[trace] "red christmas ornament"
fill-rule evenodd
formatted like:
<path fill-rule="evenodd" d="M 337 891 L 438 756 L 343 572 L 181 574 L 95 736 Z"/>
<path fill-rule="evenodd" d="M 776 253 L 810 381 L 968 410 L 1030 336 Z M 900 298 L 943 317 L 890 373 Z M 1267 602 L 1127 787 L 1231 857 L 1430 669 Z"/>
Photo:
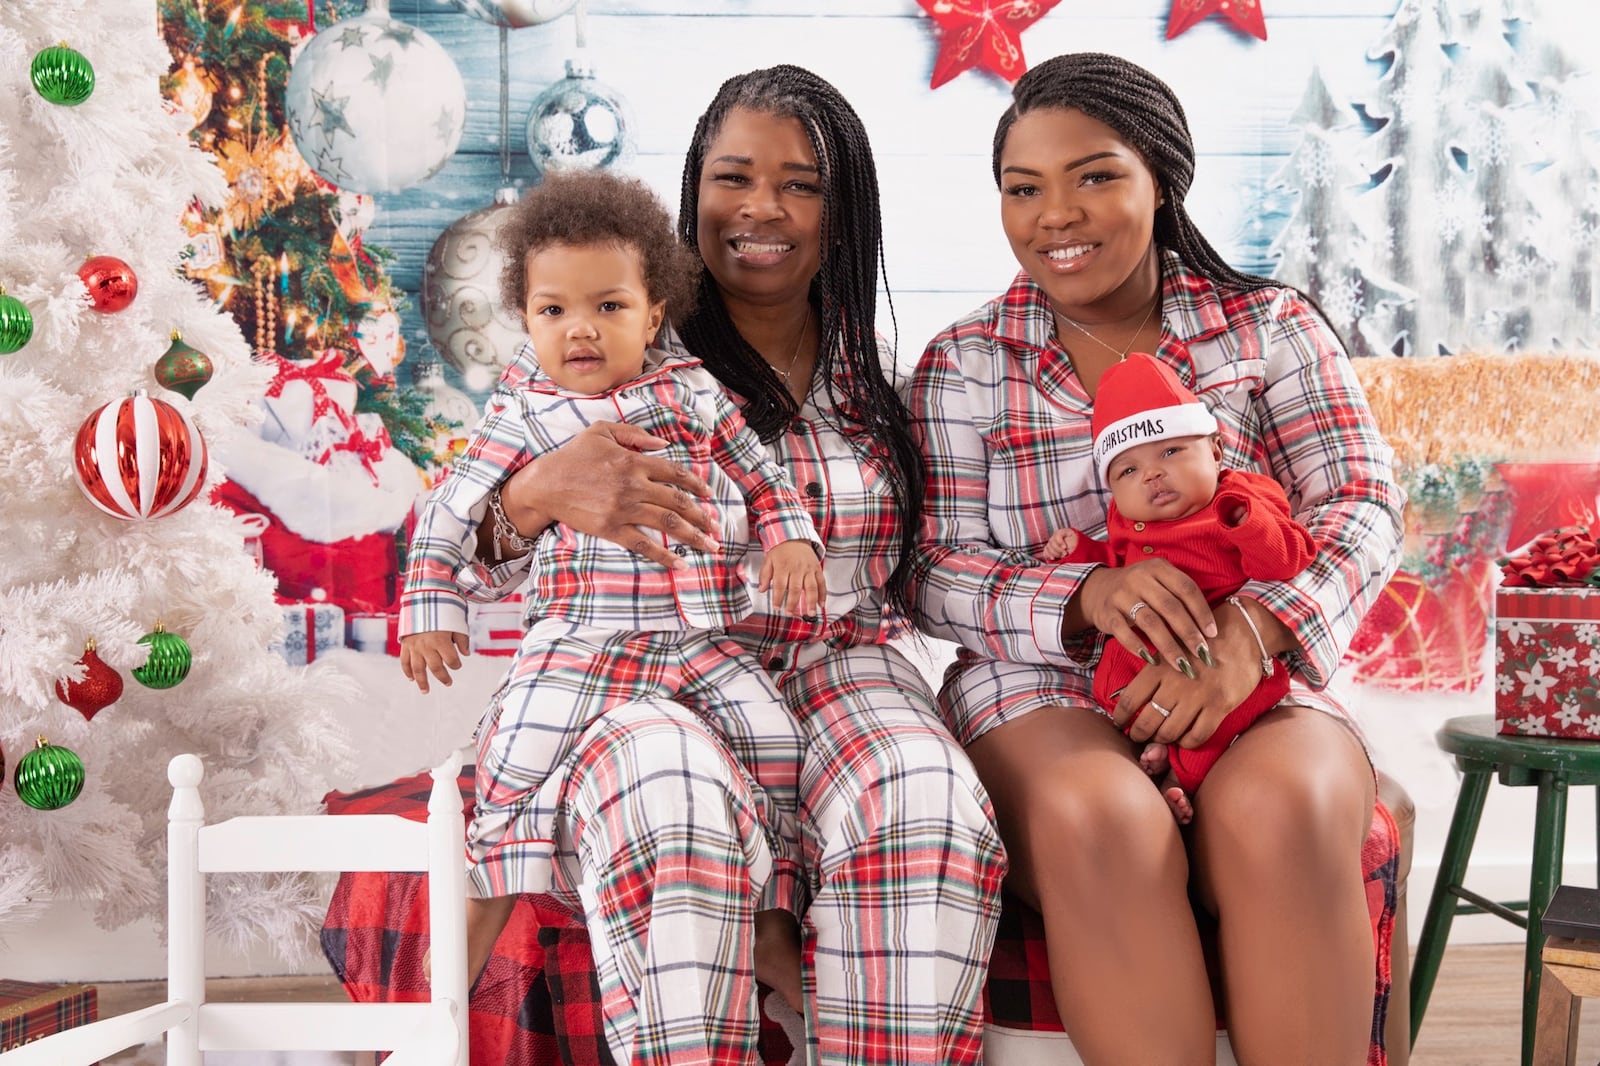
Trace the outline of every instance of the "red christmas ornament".
<path fill-rule="evenodd" d="M 77 663 L 85 667 L 84 678 L 78 681 L 57 680 L 56 691 L 59 699 L 91 721 L 96 713 L 115 702 L 122 695 L 124 684 L 120 674 L 97 656 L 95 640 L 91 639 L 86 642 L 85 652 Z"/>
<path fill-rule="evenodd" d="M 1264 15 L 1259 0 L 1172 0 L 1165 38 L 1171 40 L 1183 33 L 1200 21 L 1213 14 L 1221 14 L 1231 21 L 1237 28 L 1263 41 L 1267 39 Z"/>
<path fill-rule="evenodd" d="M 1060 0 L 917 0 L 920 5 L 940 27 L 941 47 L 932 72 L 930 88 L 937 88 L 969 68 L 980 66 L 1014 83 L 1027 68 L 1020 42 L 1020 34 L 1055 6 Z"/>
<path fill-rule="evenodd" d="M 1596 505 L 1600 490 L 1600 463 L 1496 463 L 1496 471 L 1505 484 L 1514 504 L 1514 509 L 1504 548 L 1507 552 L 1518 548 L 1539 535 L 1560 527 L 1594 525 L 1597 516 Z"/>
<path fill-rule="evenodd" d="M 86 419 L 78 431 L 74 447 L 76 476 L 81 490 L 96 507 L 113 517 L 130 520 L 161 517 L 175 512 L 194 500 L 204 486 L 208 462 L 206 443 L 188 416 L 172 405 L 147 396 L 144 390 L 136 390 L 130 397 L 101 406 Z"/>
<path fill-rule="evenodd" d="M 103 313 L 119 312 L 131 304 L 138 292 L 138 279 L 127 263 L 113 256 L 103 255 L 89 258 L 79 269 L 78 274 L 87 289 L 93 309 Z"/>

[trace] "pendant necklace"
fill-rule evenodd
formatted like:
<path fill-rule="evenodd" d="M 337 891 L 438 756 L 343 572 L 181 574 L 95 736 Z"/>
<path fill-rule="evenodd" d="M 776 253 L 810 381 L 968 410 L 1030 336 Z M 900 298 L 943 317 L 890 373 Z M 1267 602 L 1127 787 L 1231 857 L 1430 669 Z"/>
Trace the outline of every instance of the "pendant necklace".
<path fill-rule="evenodd" d="M 1056 315 L 1102 347 L 1116 355 L 1119 362 L 1125 360 L 1140 332 L 1149 321 L 1157 305 L 1161 302 L 1159 297 L 1151 304 L 1130 338 L 1127 345 L 1120 351 L 1102 340 L 1080 323 L 1058 311 Z"/>

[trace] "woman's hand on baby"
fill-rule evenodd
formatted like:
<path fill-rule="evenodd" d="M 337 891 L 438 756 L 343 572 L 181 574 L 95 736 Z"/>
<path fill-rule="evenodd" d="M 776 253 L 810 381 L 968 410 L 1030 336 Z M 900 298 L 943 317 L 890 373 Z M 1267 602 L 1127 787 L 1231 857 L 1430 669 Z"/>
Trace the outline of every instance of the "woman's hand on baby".
<path fill-rule="evenodd" d="M 610 541 L 669 568 L 681 569 L 689 565 L 644 531 L 656 529 L 691 547 L 714 551 L 719 547 L 709 534 L 717 532 L 717 524 L 696 497 L 709 497 L 712 491 L 703 480 L 675 462 L 646 453 L 666 446 L 668 442 L 625 423 L 594 423 L 565 444 L 516 471 L 501 490 L 508 517 L 524 534 L 554 520 L 578 531 Z"/>
<path fill-rule="evenodd" d="M 1194 749 L 1208 740 L 1229 713 L 1245 701 L 1263 679 L 1260 666 L 1261 658 L 1257 641 L 1237 612 L 1229 609 L 1218 614 L 1219 633 L 1208 642 L 1213 665 L 1199 669 L 1193 679 L 1164 662 L 1146 667 L 1121 691 L 1112 718 L 1135 741 L 1155 740 Z"/>
<path fill-rule="evenodd" d="M 759 576 L 758 591 L 767 592 L 770 588 L 773 607 L 796 617 L 809 618 L 821 611 L 826 591 L 821 563 L 810 541 L 790 540 L 778 545 L 766 553 Z"/>
<path fill-rule="evenodd" d="M 406 678 L 415 682 L 422 693 L 429 693 L 428 674 L 432 674 L 438 681 L 448 687 L 452 682 L 451 671 L 461 669 L 461 656 L 469 654 L 469 640 L 466 634 L 442 630 L 413 633 L 400 638 L 400 664 Z"/>
<path fill-rule="evenodd" d="M 1194 677 L 1198 666 L 1210 666 L 1211 653 L 1207 641 L 1217 633 L 1216 620 L 1199 587 L 1185 574 L 1166 560 L 1154 559 L 1121 567 L 1100 567 L 1090 572 L 1080 585 L 1078 595 L 1084 618 L 1099 631 L 1117 640 L 1124 648 L 1150 663 L 1157 661 L 1146 647 L 1146 639 L 1162 660 L 1188 677 Z"/>

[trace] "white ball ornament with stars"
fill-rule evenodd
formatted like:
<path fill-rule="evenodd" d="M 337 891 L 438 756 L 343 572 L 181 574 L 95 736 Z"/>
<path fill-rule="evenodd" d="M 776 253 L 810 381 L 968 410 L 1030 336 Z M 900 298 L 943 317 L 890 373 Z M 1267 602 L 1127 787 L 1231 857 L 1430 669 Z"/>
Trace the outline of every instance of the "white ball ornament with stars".
<path fill-rule="evenodd" d="M 577 0 L 453 0 L 456 6 L 469 15 L 492 23 L 510 28 L 521 28 L 540 25 L 565 15 L 576 6 Z"/>
<path fill-rule="evenodd" d="M 429 35 L 389 16 L 387 0 L 371 0 L 365 14 L 333 24 L 315 35 L 293 64 L 286 89 L 285 105 L 291 136 L 308 165 L 325 180 L 341 188 L 363 193 L 393 192 L 416 184 L 435 174 L 455 152 L 463 133 L 466 110 L 465 88 L 459 70 L 441 46 Z"/>

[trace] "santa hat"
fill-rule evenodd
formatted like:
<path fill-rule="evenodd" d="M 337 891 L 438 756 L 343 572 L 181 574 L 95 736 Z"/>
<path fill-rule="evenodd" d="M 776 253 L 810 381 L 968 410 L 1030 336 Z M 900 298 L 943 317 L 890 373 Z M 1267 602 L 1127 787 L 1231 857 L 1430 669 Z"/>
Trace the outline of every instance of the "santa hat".
<path fill-rule="evenodd" d="M 1218 423 L 1205 405 L 1183 385 L 1171 368 L 1146 353 L 1133 353 L 1104 372 L 1100 379 L 1093 409 L 1092 423 L 1094 460 L 1103 483 L 1112 460 L 1126 449 L 1149 442 L 1212 434 L 1218 431 Z"/>

